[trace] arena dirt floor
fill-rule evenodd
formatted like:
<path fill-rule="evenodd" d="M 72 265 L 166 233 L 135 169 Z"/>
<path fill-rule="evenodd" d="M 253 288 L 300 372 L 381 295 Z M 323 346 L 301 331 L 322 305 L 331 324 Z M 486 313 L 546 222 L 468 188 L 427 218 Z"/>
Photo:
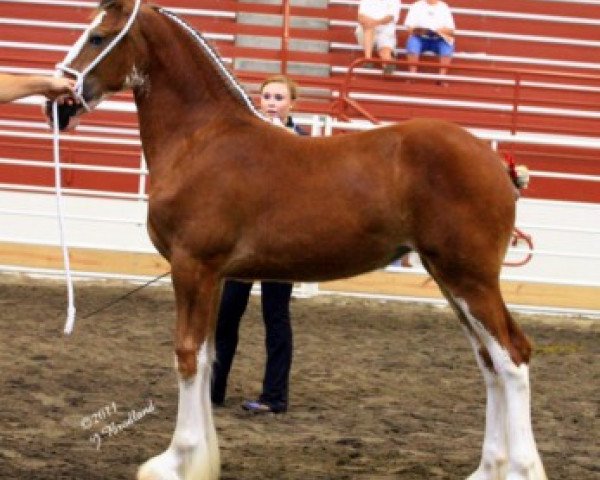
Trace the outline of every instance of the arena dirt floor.
<path fill-rule="evenodd" d="M 241 343 L 231 380 L 231 391 L 225 406 L 216 411 L 224 480 L 381 480 L 464 479 L 476 468 L 480 455 L 484 417 L 484 386 L 468 344 L 456 319 L 447 309 L 396 302 L 383 302 L 321 296 L 311 300 L 295 300 L 292 305 L 295 351 L 291 388 L 291 409 L 287 415 L 251 416 L 240 409 L 241 400 L 258 395 L 264 359 L 262 322 L 257 298 L 253 298 L 242 327 Z M 174 316 L 170 287 L 148 288 L 88 319 L 82 317 L 131 289 L 131 285 L 77 284 L 78 320 L 72 338 L 62 337 L 65 308 L 65 285 L 0 275 L 0 480 L 108 480 L 133 479 L 138 464 L 167 447 L 173 430 L 177 400 L 177 391 L 171 342 Z M 538 444 L 550 480 L 597 480 L 600 476 L 600 321 L 581 318 L 521 315 L 518 319 L 535 342 L 535 356 L 532 364 L 533 420 Z M 135 420 L 122 430 L 115 429 L 128 419 L 130 409 L 139 412 Z M 113 425 L 113 432 L 97 441 L 97 434 Z"/>

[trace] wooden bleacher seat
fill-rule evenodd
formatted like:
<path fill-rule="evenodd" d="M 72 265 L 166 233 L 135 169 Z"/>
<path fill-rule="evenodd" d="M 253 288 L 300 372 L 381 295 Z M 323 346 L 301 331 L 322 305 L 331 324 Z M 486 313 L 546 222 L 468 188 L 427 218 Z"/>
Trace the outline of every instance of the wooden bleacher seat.
<path fill-rule="evenodd" d="M 364 70 L 353 80 L 351 94 L 379 119 L 396 121 L 417 116 L 441 117 L 472 127 L 511 131 L 515 126 L 511 108 L 514 99 L 513 78 L 502 73 L 461 70 L 457 67 L 493 66 L 561 70 L 573 75 L 551 81 L 543 75 L 524 78 L 518 101 L 524 107 L 518 116 L 518 131 L 597 136 L 600 126 L 600 81 L 592 76 L 575 80 L 576 74 L 600 75 L 600 43 L 597 33 L 600 22 L 600 6 L 593 3 L 577 3 L 554 0 L 457 0 L 448 2 L 454 13 L 457 26 L 457 52 L 454 58 L 448 88 L 435 86 L 435 68 L 426 69 L 424 77 L 412 83 L 405 83 L 404 69 L 385 79 L 377 70 Z M 89 21 L 97 5 L 97 1 L 8 0 L 0 2 L 0 71 L 50 72 Z M 290 31 L 291 38 L 300 41 L 326 40 L 331 47 L 325 52 L 289 51 L 289 60 L 306 64 L 320 64 L 329 66 L 330 78 L 311 76 L 309 71 L 296 71 L 293 75 L 301 84 L 301 98 L 296 110 L 308 113 L 327 114 L 338 97 L 350 63 L 362 54 L 353 36 L 358 0 L 329 0 L 326 9 L 296 4 L 291 7 L 292 16 L 328 22 L 328 29 L 318 31 L 292 24 Z M 205 0 L 198 4 L 183 0 L 163 0 L 164 5 L 180 15 L 214 44 L 227 63 L 234 69 L 240 59 L 257 59 L 263 62 L 278 62 L 282 56 L 278 48 L 250 48 L 239 40 L 244 36 L 281 37 L 281 26 L 238 22 L 240 17 L 251 15 L 281 16 L 282 5 L 233 0 Z M 517 146 L 513 150 L 519 160 L 532 163 L 532 167 L 560 169 L 559 158 L 566 158 L 581 171 L 598 173 L 596 155 L 565 149 Z M 117 111 L 101 108 L 85 119 L 85 125 L 91 128 L 113 127 L 135 129 L 137 121 L 133 110 Z M 0 125 L 3 119 L 27 122 L 40 121 L 39 106 L 28 103 L 20 103 L 3 109 Z M 74 162 L 100 162 L 97 145 L 68 145 Z M 122 165 L 139 164 L 139 148 L 119 147 L 107 151 Z M 255 92 L 266 72 L 236 70 L 238 76 L 251 93 Z M 50 158 L 46 145 L 32 140 L 19 158 Z M 19 140 L 0 136 L 0 147 L 17 156 Z M 91 178 L 89 172 L 74 172 L 72 185 L 88 185 Z M 46 174 L 32 168 L 32 181 L 52 183 Z M 402 55 L 406 33 L 399 24 L 398 54 Z M 547 195 L 553 182 L 542 182 L 535 195 Z M 134 188 L 129 179 L 114 180 L 122 188 Z M 119 95 L 116 103 L 132 104 L 130 95 Z M 404 2 L 401 23 L 411 2 Z M 0 176 L 4 178 L 6 167 L 1 167 Z"/>

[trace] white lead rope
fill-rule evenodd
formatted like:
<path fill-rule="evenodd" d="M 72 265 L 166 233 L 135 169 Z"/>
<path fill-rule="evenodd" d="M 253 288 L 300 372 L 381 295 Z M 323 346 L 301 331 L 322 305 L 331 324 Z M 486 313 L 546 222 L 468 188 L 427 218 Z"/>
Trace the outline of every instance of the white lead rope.
<path fill-rule="evenodd" d="M 59 130 L 58 107 L 57 101 L 52 102 L 53 132 L 53 149 L 55 172 L 55 187 L 57 203 L 57 210 L 60 239 L 67 285 L 67 296 L 68 300 L 67 313 L 67 317 L 64 332 L 67 335 L 71 334 L 74 326 L 76 311 L 74 303 L 74 293 L 73 284 L 70 267 L 70 261 L 68 249 L 65 238 L 64 219 L 64 203 L 62 193 L 61 168 L 60 163 L 59 140 Z"/>
<path fill-rule="evenodd" d="M 57 202 L 57 211 L 61 245 L 67 285 L 67 295 L 68 299 L 67 316 L 64 332 L 67 336 L 72 333 L 74 327 L 76 311 L 74 300 L 74 292 L 70 266 L 69 252 L 66 243 L 64 223 L 64 204 L 62 194 L 61 169 L 60 162 L 58 105 L 55 100 L 52 105 L 53 135 L 53 151 L 55 170 L 55 186 Z M 86 75 L 105 57 L 130 29 L 136 17 L 141 5 L 141 0 L 137 0 L 127 22 L 123 28 L 94 60 L 81 72 L 74 69 L 69 66 L 79 53 L 85 44 L 91 31 L 100 24 L 106 12 L 100 12 L 69 51 L 63 61 L 57 64 L 55 74 L 59 76 L 66 72 L 76 77 L 76 84 L 74 89 L 75 95 L 87 111 L 91 110 L 83 97 L 83 83 Z"/>

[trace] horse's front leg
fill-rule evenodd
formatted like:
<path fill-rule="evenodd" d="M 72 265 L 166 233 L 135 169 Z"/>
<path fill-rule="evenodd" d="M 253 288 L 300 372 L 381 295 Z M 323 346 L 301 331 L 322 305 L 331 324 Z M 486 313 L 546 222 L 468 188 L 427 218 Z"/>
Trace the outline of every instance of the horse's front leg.
<path fill-rule="evenodd" d="M 211 368 L 214 355 L 213 336 L 216 310 L 220 288 L 220 281 L 213 271 L 185 256 L 172 262 L 172 276 L 176 299 L 177 317 L 175 348 L 179 382 L 179 395 L 178 410 L 175 431 L 169 448 L 163 453 L 149 460 L 138 470 L 138 480 L 216 480 L 219 476 L 220 464 L 217 437 L 212 415 L 212 409 L 210 399 L 210 382 Z"/>

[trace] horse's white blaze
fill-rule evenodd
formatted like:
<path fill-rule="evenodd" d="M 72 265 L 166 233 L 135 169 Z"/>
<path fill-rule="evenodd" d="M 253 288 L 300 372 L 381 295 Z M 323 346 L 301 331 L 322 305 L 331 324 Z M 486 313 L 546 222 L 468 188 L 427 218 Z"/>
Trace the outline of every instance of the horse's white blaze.
<path fill-rule="evenodd" d="M 90 24 L 84 31 L 76 42 L 69 50 L 63 61 L 59 64 L 60 66 L 59 68 L 63 66 L 68 66 L 79 54 L 81 50 L 86 43 L 90 33 L 101 23 L 106 13 L 107 12 L 102 11 L 96 16 Z"/>
<path fill-rule="evenodd" d="M 178 410 L 175 430 L 171 444 L 164 453 L 149 460 L 138 470 L 138 480 L 216 480 L 219 476 L 219 456 L 216 432 L 211 411 L 210 394 L 211 357 L 208 347 L 205 342 L 199 352 L 197 373 L 189 379 L 179 379 L 179 397 Z"/>
<path fill-rule="evenodd" d="M 100 12 L 68 52 L 64 60 L 56 65 L 56 75 L 60 75 L 63 71 L 72 74 L 76 79 L 76 84 L 74 90 L 79 100 L 87 111 L 91 111 L 83 96 L 83 83 L 87 74 L 97 66 L 103 58 L 107 56 L 112 50 L 128 32 L 136 18 L 141 5 L 141 0 L 135 0 L 134 7 L 127 21 L 122 29 L 94 59 L 94 60 L 81 71 L 76 70 L 69 65 L 79 54 L 88 40 L 90 34 L 97 26 L 101 24 L 106 12 L 104 11 Z"/>
<path fill-rule="evenodd" d="M 488 372 L 489 378 L 484 372 L 488 393 L 488 401 L 486 411 L 486 431 L 482 461 L 479 468 L 469 479 L 475 480 L 546 480 L 546 475 L 535 442 L 531 425 L 529 375 L 529 369 L 527 364 L 515 365 L 509 354 L 485 328 L 482 323 L 471 314 L 467 302 L 457 297 L 455 301 L 468 321 L 478 339 L 487 348 L 497 373 Z M 504 430 L 506 434 L 508 464 L 505 469 L 502 459 L 503 449 L 499 448 Z M 479 365 L 487 370 L 484 364 Z"/>

